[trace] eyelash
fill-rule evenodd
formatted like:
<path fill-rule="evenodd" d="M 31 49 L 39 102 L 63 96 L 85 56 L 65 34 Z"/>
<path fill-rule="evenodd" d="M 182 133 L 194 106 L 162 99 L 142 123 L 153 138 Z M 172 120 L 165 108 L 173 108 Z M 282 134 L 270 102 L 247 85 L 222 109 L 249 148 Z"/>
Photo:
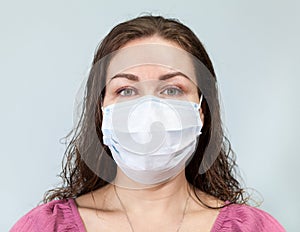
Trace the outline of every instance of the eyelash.
<path fill-rule="evenodd" d="M 169 94 L 171 95 L 166 94 L 169 96 L 175 96 L 182 95 L 184 93 L 182 89 L 178 87 L 170 86 L 166 88 L 161 92 L 164 92 L 168 90 L 174 90 L 179 94 L 173 94 L 175 95 Z"/>
<path fill-rule="evenodd" d="M 122 96 L 123 97 L 127 97 L 121 94 L 123 92 L 121 91 L 128 90 L 134 90 L 134 88 L 128 87 L 123 87 L 121 88 L 117 90 L 116 89 L 116 94 Z"/>

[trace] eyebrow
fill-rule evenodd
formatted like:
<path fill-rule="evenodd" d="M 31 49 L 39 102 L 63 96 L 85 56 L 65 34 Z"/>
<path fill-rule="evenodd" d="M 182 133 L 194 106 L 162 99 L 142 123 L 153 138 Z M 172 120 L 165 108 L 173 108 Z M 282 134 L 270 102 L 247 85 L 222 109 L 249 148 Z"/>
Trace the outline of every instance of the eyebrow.
<path fill-rule="evenodd" d="M 110 79 L 109 82 L 116 78 L 125 78 L 132 81 L 139 81 L 139 77 L 137 75 L 124 73 L 120 73 L 118 74 L 117 74 Z M 181 72 L 173 72 L 171 73 L 170 73 L 159 76 L 159 80 L 167 80 L 172 78 L 176 76 L 182 76 L 188 79 L 189 79 L 188 76 L 187 76 Z"/>

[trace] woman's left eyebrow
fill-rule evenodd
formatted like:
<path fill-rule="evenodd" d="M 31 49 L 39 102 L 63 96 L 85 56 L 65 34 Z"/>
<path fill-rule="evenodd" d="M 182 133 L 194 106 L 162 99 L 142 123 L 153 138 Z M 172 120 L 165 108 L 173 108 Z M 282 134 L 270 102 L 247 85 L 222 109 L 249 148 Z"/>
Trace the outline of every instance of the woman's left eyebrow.
<path fill-rule="evenodd" d="M 182 76 L 188 79 L 189 79 L 188 76 L 187 76 L 181 72 L 175 72 L 171 73 L 165 74 L 159 77 L 159 80 L 166 80 L 172 78 L 176 76 Z"/>
<path fill-rule="evenodd" d="M 139 79 L 139 77 L 137 75 L 125 73 L 120 73 L 118 74 L 117 74 L 111 78 L 109 82 L 114 79 L 117 78 L 125 78 L 132 81 L 138 81 Z M 160 76 L 159 79 L 160 80 L 167 80 L 172 78 L 176 76 L 182 76 L 188 79 L 189 79 L 188 76 L 187 76 L 181 72 L 171 72 L 173 73 L 168 73 Z"/>

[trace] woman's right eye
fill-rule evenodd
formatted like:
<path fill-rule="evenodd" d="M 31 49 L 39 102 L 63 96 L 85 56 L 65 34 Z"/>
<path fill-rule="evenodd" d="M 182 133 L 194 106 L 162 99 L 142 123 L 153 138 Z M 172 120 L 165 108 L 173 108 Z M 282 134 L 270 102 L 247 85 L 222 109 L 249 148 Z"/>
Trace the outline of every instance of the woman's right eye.
<path fill-rule="evenodd" d="M 130 88 L 123 88 L 117 91 L 118 95 L 125 96 L 132 96 L 136 94 L 136 91 L 134 89 Z"/>

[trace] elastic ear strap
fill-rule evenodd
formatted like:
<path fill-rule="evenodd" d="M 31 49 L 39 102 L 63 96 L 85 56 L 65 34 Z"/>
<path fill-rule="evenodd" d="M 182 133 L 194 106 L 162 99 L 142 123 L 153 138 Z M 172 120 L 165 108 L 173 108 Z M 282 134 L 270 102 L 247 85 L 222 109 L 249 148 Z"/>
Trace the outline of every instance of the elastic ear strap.
<path fill-rule="evenodd" d="M 198 111 L 201 107 L 201 105 L 203 98 L 203 94 L 202 93 L 200 99 L 197 109 Z"/>

